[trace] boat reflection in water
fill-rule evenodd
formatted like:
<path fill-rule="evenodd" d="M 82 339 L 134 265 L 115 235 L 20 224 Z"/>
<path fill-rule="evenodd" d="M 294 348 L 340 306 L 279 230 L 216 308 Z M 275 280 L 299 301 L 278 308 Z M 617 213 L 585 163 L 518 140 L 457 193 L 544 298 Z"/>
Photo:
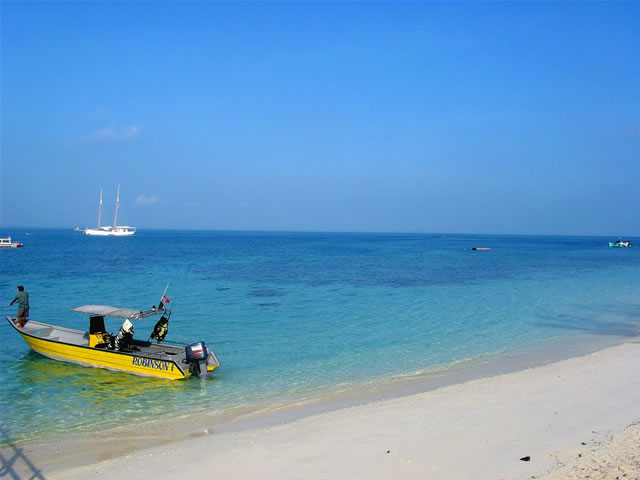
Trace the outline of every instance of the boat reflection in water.
<path fill-rule="evenodd" d="M 31 384 L 38 391 L 43 391 L 58 398 L 59 405 L 69 402 L 76 403 L 75 408 L 95 408 L 101 405 L 108 409 L 123 407 L 131 408 L 132 401 L 136 402 L 137 407 L 148 411 L 155 402 L 155 392 L 163 396 L 163 408 L 158 410 L 166 411 L 166 402 L 171 396 L 189 389 L 189 385 L 198 387 L 199 383 L 157 381 L 158 379 L 134 377 L 126 373 L 105 371 L 101 369 L 86 368 L 82 366 L 60 362 L 42 356 L 30 350 L 24 355 L 16 373 L 20 383 Z M 148 402 L 147 409 L 141 405 Z M 86 400 L 91 401 L 93 405 L 87 404 Z M 49 397 L 46 402 L 52 402 Z"/>
<path fill-rule="evenodd" d="M 117 430 L 125 432 L 124 437 L 128 438 L 138 434 L 162 437 L 167 419 L 175 417 L 183 411 L 185 403 L 193 396 L 198 396 L 216 380 L 209 376 L 210 381 L 196 382 L 169 382 L 153 378 L 136 377 L 125 373 L 108 371 L 59 362 L 30 351 L 14 360 L 16 367 L 14 371 L 15 385 L 20 385 L 21 392 L 28 388 L 29 394 L 14 392 L 12 384 L 5 387 L 7 399 L 18 404 L 2 421 L 2 427 L 9 432 L 22 432 L 17 436 L 10 435 L 9 442 L 36 441 L 40 448 L 47 450 L 57 448 L 54 443 L 74 439 L 74 441 L 91 441 L 82 432 L 102 441 Z M 114 439 L 122 439 L 122 435 L 115 435 Z"/>

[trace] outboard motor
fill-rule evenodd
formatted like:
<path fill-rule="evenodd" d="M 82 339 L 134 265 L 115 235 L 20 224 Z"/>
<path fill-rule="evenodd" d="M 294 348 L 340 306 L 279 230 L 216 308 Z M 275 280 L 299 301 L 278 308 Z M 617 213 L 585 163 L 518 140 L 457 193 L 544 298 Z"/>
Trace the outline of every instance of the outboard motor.
<path fill-rule="evenodd" d="M 127 318 L 123 323 L 116 337 L 115 336 L 114 346 L 115 350 L 119 351 L 127 347 L 131 343 L 133 336 L 133 325 Z"/>
<path fill-rule="evenodd" d="M 186 361 L 190 364 L 192 374 L 197 375 L 202 378 L 208 376 L 207 366 L 208 350 L 204 341 L 202 341 L 185 346 Z"/>

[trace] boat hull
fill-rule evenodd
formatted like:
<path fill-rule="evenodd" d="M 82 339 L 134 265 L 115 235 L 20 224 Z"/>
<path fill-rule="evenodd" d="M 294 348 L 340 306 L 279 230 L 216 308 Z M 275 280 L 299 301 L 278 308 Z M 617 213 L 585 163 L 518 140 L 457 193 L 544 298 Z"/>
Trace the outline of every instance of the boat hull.
<path fill-rule="evenodd" d="M 616 248 L 629 248 L 632 246 L 630 242 L 609 242 L 609 247 Z"/>
<path fill-rule="evenodd" d="M 135 234 L 135 230 L 123 229 L 105 229 L 99 228 L 101 229 L 87 229 L 83 230 L 83 234 L 91 236 L 130 236 Z"/>
<path fill-rule="evenodd" d="M 23 244 L 18 242 L 12 242 L 11 237 L 3 237 L 5 238 L 0 238 L 0 248 L 19 248 L 23 247 Z"/>
<path fill-rule="evenodd" d="M 15 323 L 15 319 L 6 318 L 10 324 L 20 334 L 31 349 L 44 356 L 56 360 L 91 367 L 123 372 L 143 376 L 177 380 L 187 378 L 192 375 L 187 365 L 180 365 L 178 361 L 132 352 L 123 352 L 61 342 L 54 339 L 42 338 L 38 336 L 39 330 L 52 327 L 43 324 L 37 323 L 35 328 L 29 328 L 29 321 L 21 330 Z M 216 369 L 216 365 L 209 370 Z"/>

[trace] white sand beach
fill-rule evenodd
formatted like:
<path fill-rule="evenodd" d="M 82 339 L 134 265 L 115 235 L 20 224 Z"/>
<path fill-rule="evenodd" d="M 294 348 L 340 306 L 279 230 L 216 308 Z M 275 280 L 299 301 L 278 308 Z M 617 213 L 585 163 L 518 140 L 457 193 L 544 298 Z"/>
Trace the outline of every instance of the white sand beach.
<path fill-rule="evenodd" d="M 532 479 L 593 479 L 640 478 L 640 342 L 630 342 L 598 352 L 530 369 L 458 384 L 423 393 L 325 412 L 277 425 L 219 433 L 214 428 L 196 432 L 190 439 L 139 450 L 85 466 L 36 463 L 44 478 L 55 480 L 95 478 L 105 479 L 141 476 L 164 479 L 201 477 L 231 479 L 268 478 L 291 479 Z M 14 472 L 20 472 L 19 462 L 14 463 Z"/>

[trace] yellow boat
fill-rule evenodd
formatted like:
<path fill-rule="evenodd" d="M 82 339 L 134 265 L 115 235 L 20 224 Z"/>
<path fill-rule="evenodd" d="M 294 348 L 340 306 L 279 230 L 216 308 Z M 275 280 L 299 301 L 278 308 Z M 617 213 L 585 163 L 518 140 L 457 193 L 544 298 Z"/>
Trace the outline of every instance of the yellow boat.
<path fill-rule="evenodd" d="M 186 345 L 164 342 L 164 337 L 168 330 L 168 321 L 171 315 L 161 303 L 159 308 L 146 311 L 98 305 L 84 305 L 71 310 L 89 315 L 89 331 L 82 331 L 35 321 L 29 319 L 21 329 L 16 318 L 6 317 L 7 321 L 23 338 L 33 350 L 45 356 L 56 360 L 139 375 L 169 379 L 181 379 L 196 375 L 204 377 L 221 365 L 214 352 L 208 349 L 204 341 Z M 133 339 L 133 328 L 136 321 L 156 314 L 162 314 L 149 339 L 155 338 L 156 342 Z M 125 318 L 117 335 L 108 334 L 105 325 L 105 317 Z"/>

